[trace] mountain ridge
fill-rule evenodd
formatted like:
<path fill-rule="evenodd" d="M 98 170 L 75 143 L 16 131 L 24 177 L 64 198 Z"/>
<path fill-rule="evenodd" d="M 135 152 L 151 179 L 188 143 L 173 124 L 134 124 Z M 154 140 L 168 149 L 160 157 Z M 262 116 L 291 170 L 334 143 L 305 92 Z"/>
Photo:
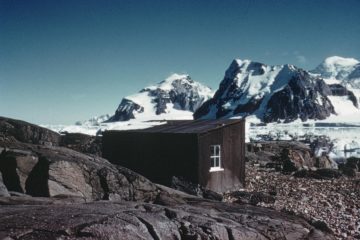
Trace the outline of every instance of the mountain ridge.
<path fill-rule="evenodd" d="M 306 121 L 309 119 L 318 120 L 322 120 L 336 113 L 332 104 L 328 96 L 332 96 L 332 91 L 328 85 L 321 78 L 293 65 L 288 64 L 271 66 L 255 61 L 235 59 L 230 65 L 213 98 L 204 103 L 194 114 L 194 119 L 205 118 L 216 118 L 245 117 L 253 114 L 263 122 L 289 122 L 299 119 Z"/>

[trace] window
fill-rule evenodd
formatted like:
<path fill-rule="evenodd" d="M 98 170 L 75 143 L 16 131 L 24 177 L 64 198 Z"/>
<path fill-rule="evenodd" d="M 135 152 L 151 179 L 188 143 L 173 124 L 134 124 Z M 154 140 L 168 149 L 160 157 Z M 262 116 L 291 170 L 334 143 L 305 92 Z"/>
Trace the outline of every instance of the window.
<path fill-rule="evenodd" d="M 211 163 L 210 172 L 217 171 L 221 171 L 225 169 L 221 168 L 221 145 L 211 145 L 210 148 L 210 159 Z"/>

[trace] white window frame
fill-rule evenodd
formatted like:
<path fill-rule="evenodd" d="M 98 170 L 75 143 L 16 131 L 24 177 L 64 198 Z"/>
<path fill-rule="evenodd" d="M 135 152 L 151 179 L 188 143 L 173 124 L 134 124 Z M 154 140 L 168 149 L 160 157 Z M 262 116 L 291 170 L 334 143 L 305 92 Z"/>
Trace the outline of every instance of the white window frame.
<path fill-rule="evenodd" d="M 215 144 L 217 145 L 210 145 L 210 172 L 222 171 L 224 170 L 221 166 L 221 145 L 219 144 Z"/>

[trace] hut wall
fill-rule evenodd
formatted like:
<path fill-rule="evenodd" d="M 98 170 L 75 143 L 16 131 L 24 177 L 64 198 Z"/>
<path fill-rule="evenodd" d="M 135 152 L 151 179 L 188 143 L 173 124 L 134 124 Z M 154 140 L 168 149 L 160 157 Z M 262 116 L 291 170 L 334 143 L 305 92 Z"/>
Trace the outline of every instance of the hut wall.
<path fill-rule="evenodd" d="M 219 192 L 224 192 L 228 190 L 234 190 L 245 186 L 245 123 L 244 121 L 237 124 L 233 124 L 204 134 L 199 135 L 199 183 L 211 190 Z M 210 172 L 211 161 L 210 158 L 210 145 L 221 144 L 221 166 L 225 170 L 214 172 Z"/>
<path fill-rule="evenodd" d="M 170 185 L 172 176 L 181 176 L 193 182 L 197 182 L 198 162 L 198 151 L 197 134 L 191 134 L 157 133 L 151 133 L 124 131 L 110 131 L 103 134 L 103 157 L 107 159 L 112 163 L 121 165 L 141 174 L 154 182 L 166 185 Z"/>

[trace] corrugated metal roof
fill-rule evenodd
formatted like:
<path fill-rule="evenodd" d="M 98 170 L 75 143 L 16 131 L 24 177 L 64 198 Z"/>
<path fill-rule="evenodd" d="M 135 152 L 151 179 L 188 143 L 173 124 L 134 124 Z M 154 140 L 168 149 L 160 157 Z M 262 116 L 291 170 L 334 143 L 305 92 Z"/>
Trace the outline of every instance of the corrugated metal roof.
<path fill-rule="evenodd" d="M 220 119 L 218 120 L 177 120 L 167 121 L 167 123 L 162 125 L 158 125 L 147 129 L 143 129 L 127 130 L 129 132 L 164 133 L 203 133 L 226 126 L 232 124 L 238 123 L 245 120 L 239 119 Z"/>

